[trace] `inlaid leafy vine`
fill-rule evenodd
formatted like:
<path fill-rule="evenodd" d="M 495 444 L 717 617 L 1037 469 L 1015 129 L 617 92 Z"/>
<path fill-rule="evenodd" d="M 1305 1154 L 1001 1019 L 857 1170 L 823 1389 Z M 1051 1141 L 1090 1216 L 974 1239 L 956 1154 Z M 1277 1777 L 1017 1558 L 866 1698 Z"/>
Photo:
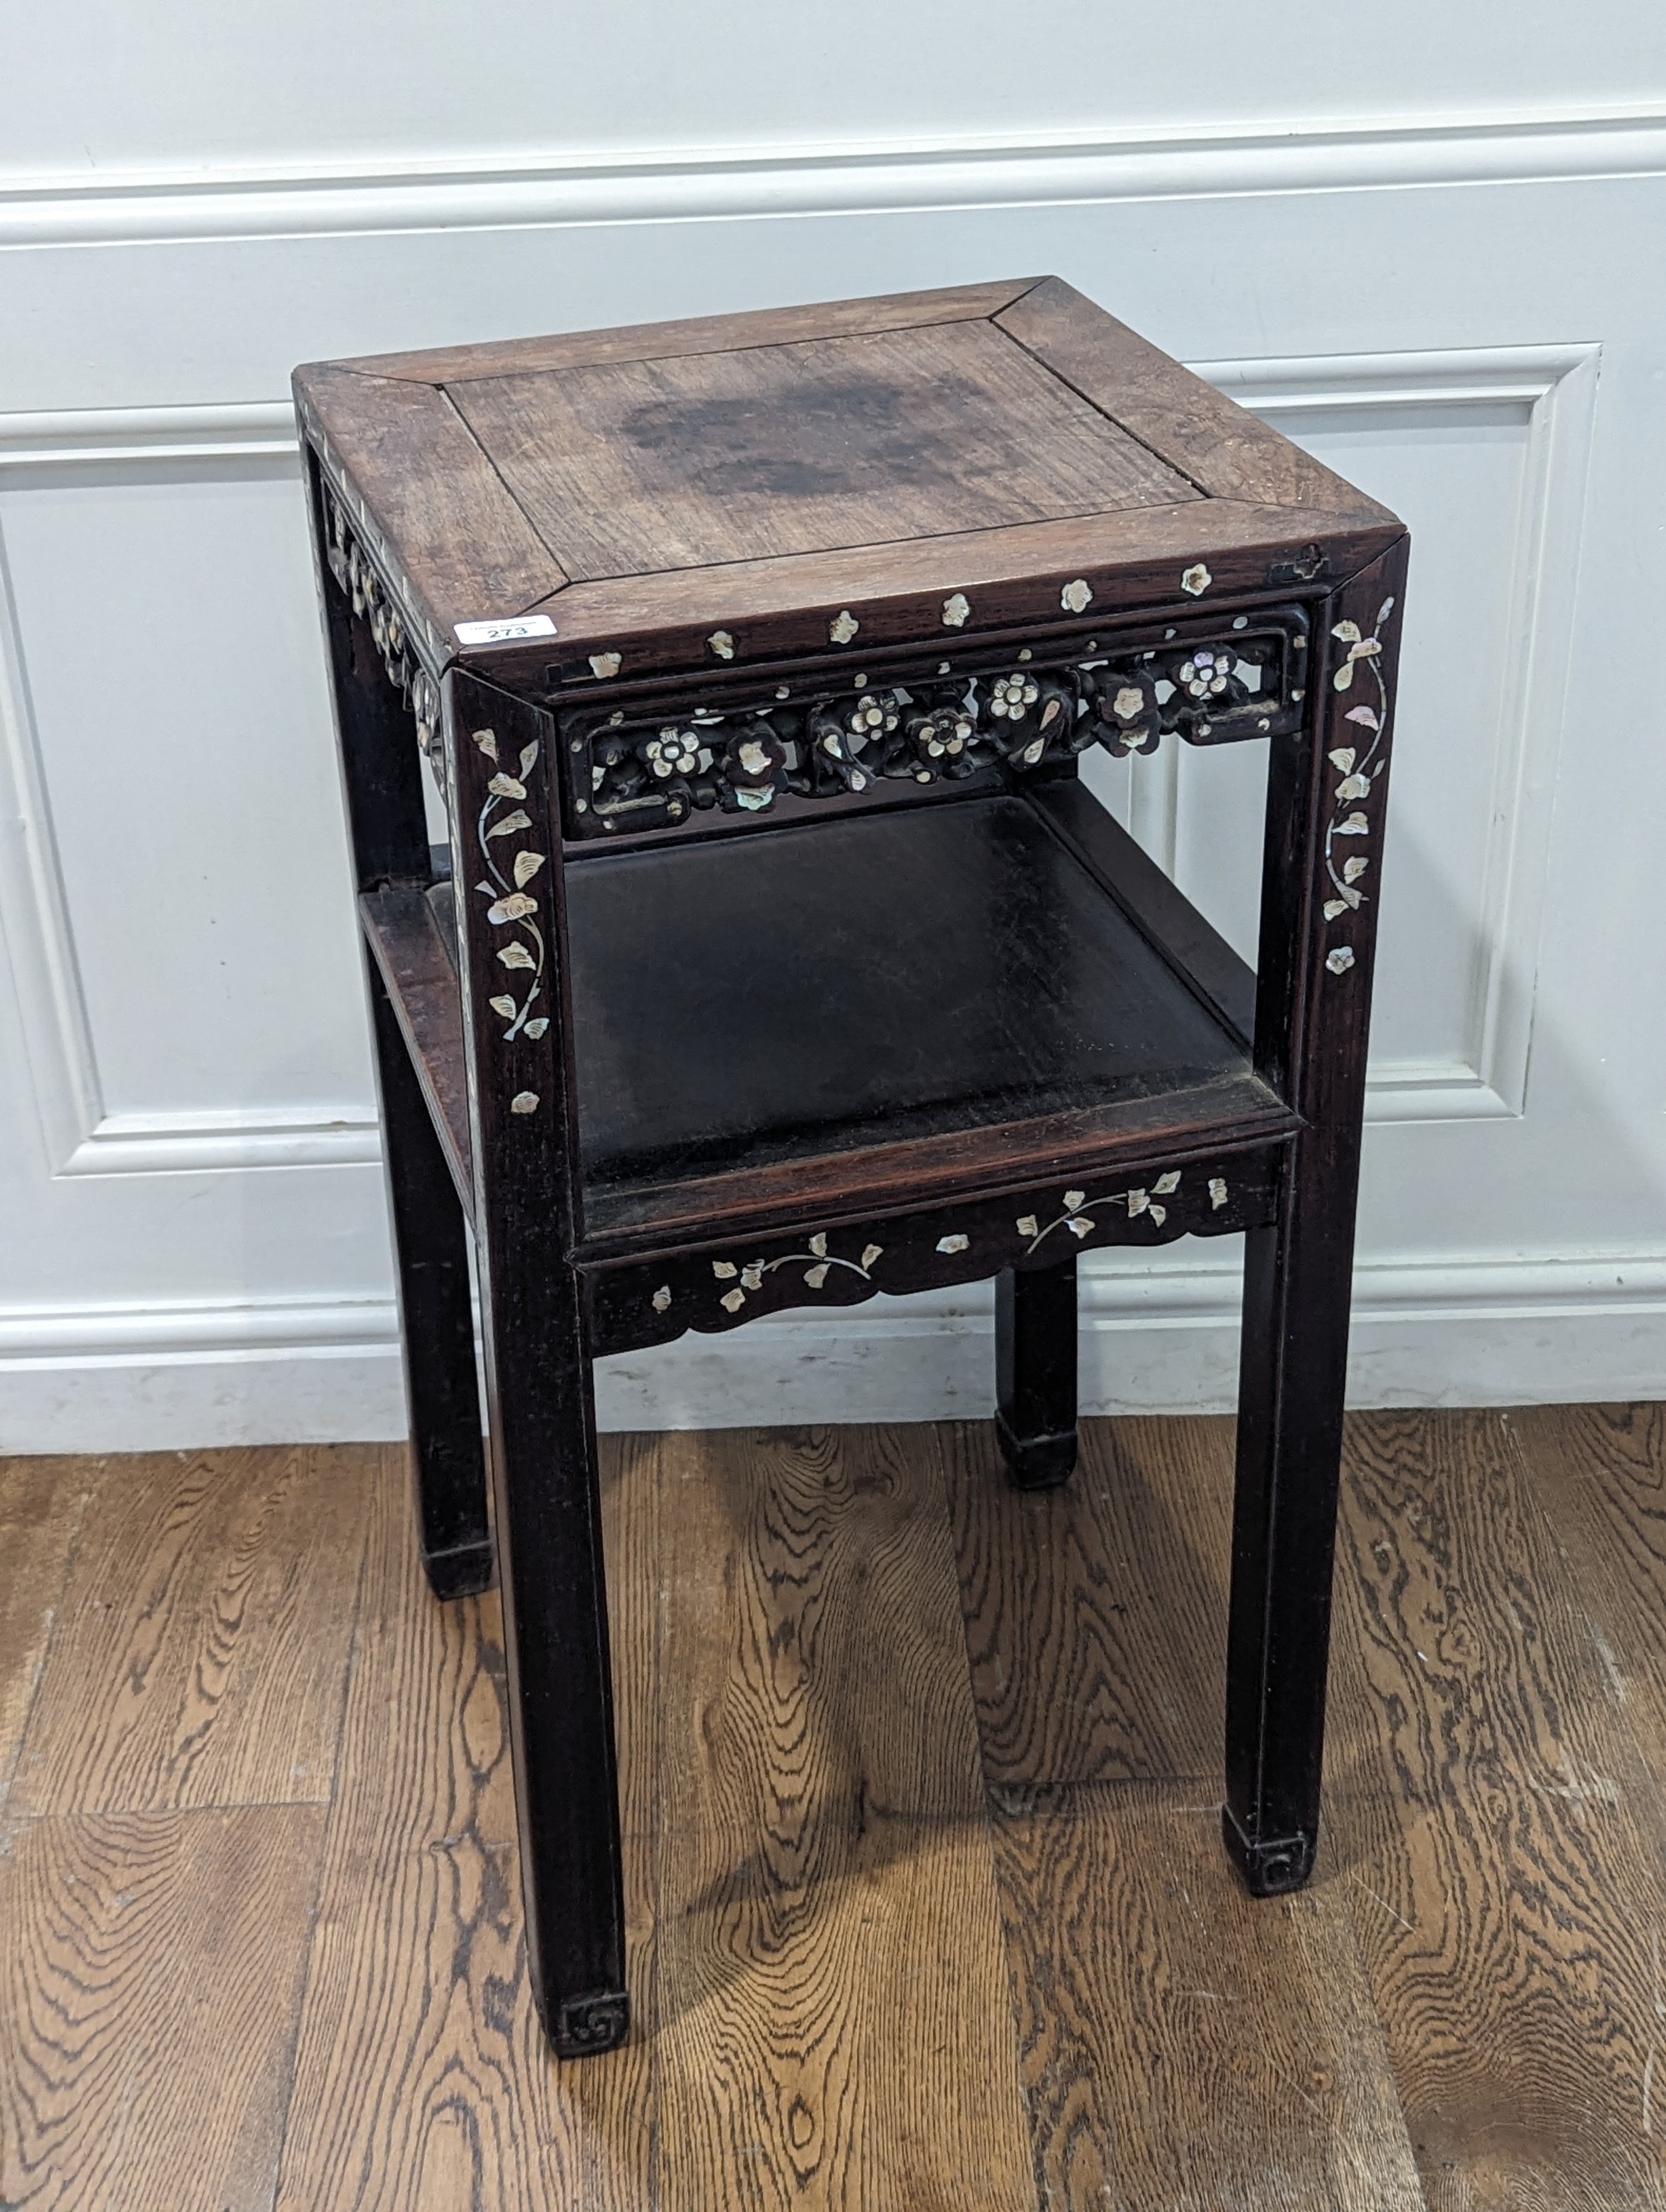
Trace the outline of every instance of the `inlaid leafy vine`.
<path fill-rule="evenodd" d="M 532 821 L 520 804 L 527 796 L 526 780 L 538 759 L 540 745 L 536 738 L 520 750 L 517 774 L 502 767 L 496 734 L 490 729 L 473 732 L 474 744 L 495 766 L 476 822 L 478 844 L 489 879 L 476 883 L 473 890 L 489 901 L 485 918 L 493 929 L 513 933 L 494 946 L 496 957 L 507 972 L 507 988 L 487 1001 L 493 1011 L 509 1023 L 502 1036 L 507 1042 L 520 1035 L 536 1040 L 548 1031 L 549 1017 L 532 1012 L 543 995 L 547 945 L 539 920 L 539 902 L 527 889 L 547 864 L 548 855 L 525 843 L 514 848 L 497 842 L 532 830 Z M 538 1103 L 534 1093 L 522 1092 L 512 1103 L 514 1111 L 531 1112 Z M 526 979 L 524 996 L 519 994 L 522 977 Z"/>
<path fill-rule="evenodd" d="M 1331 682 L 1336 693 L 1352 691 L 1357 672 L 1363 667 L 1375 688 L 1375 702 L 1361 701 L 1347 709 L 1342 719 L 1368 733 L 1365 744 L 1344 744 L 1329 750 L 1327 758 L 1341 773 L 1325 836 L 1324 862 L 1331 893 L 1322 908 L 1328 923 L 1360 908 L 1369 895 L 1359 887 L 1371 866 L 1370 856 L 1356 849 L 1338 863 L 1337 840 L 1368 837 L 1373 825 L 1360 803 L 1370 799 L 1387 761 L 1382 751 L 1388 719 L 1389 695 L 1381 669 L 1381 629 L 1395 606 L 1392 595 L 1381 603 L 1371 635 L 1362 635 L 1359 623 L 1347 618 L 1333 626 L 1332 635 L 1348 648 Z M 1353 947 L 1343 944 L 1330 950 L 1324 964 L 1332 974 L 1343 975 L 1356 963 Z"/>
<path fill-rule="evenodd" d="M 1167 1209 L 1161 1201 L 1173 1194 L 1182 1182 L 1182 1172 L 1170 1170 L 1149 1185 L 1091 1199 L 1081 1188 L 1064 1191 L 1061 1213 L 1043 1226 L 1035 1213 L 1019 1217 L 1015 1224 L 1018 1235 L 1028 1239 L 1026 1255 L 1031 1255 L 1056 1231 L 1063 1227 L 1079 1241 L 1090 1237 L 1097 1224 L 1091 1217 L 1097 1207 L 1123 1206 L 1130 1221 L 1144 1215 L 1159 1228 L 1167 1219 Z M 1222 1177 L 1211 1177 L 1207 1184 L 1212 1210 L 1219 1210 L 1227 1200 L 1229 1188 Z"/>
<path fill-rule="evenodd" d="M 886 1248 L 876 1242 L 866 1243 L 858 1261 L 830 1253 L 827 1232 L 818 1232 L 807 1240 L 808 1249 L 766 1257 L 761 1255 L 746 1261 L 720 1257 L 710 1261 L 720 1304 L 728 1314 L 736 1315 L 777 1270 L 801 1265 L 805 1285 L 812 1291 L 823 1291 L 832 1271 L 839 1268 L 868 1283 Z M 1062 1195 L 1063 1212 L 1043 1225 L 1037 1213 L 1023 1215 L 1014 1224 L 1019 1237 L 1026 1240 L 1023 1256 L 1030 1256 L 1061 1227 L 1081 1241 L 1093 1233 L 1095 1209 L 1115 1206 L 1124 1208 L 1130 1221 L 1145 1218 L 1155 1227 L 1164 1226 L 1169 1212 L 1163 1200 L 1171 1197 L 1183 1182 L 1181 1170 L 1168 1170 L 1148 1185 L 1091 1199 L 1084 1189 L 1067 1189 Z M 933 1248 L 937 1254 L 956 1261 L 970 1249 L 973 1239 L 963 1231 L 938 1236 Z M 1218 1212 L 1228 1203 L 1229 1189 L 1225 1178 L 1215 1174 L 1206 1178 L 1210 1213 Z M 668 1282 L 654 1291 L 650 1302 L 656 1314 L 669 1311 L 675 1293 Z"/>
<path fill-rule="evenodd" d="M 831 1268 L 848 1269 L 865 1281 L 871 1279 L 871 1268 L 884 1253 L 882 1245 L 867 1243 L 858 1262 L 829 1253 L 827 1235 L 821 1231 L 808 1238 L 808 1251 L 783 1255 L 767 1261 L 761 1257 L 743 1264 L 725 1259 L 712 1261 L 713 1277 L 731 1285 L 720 1295 L 719 1303 L 731 1314 L 745 1304 L 747 1293 L 760 1290 L 766 1277 L 784 1267 L 806 1263 L 804 1281 L 810 1289 L 821 1290 Z M 670 1303 L 669 1289 L 663 1293 L 656 1292 L 653 1302 L 659 1311 Z"/>

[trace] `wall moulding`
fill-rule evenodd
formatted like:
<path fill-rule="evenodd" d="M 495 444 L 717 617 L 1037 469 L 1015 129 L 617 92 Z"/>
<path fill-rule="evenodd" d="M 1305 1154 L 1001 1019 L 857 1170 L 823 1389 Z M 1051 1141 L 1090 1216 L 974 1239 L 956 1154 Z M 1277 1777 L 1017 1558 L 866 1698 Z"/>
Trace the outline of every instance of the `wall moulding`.
<path fill-rule="evenodd" d="M 1547 548 L 1577 546 L 1582 520 L 1600 349 L 1577 343 L 1530 348 L 1203 362 L 1199 372 L 1268 419 L 1369 414 L 1387 422 L 1429 406 L 1521 409 L 1529 442 L 1511 590 L 1493 811 L 1482 867 L 1482 921 L 1466 1051 L 1457 1058 L 1395 1061 L 1373 1069 L 1368 1111 L 1373 1121 L 1415 1121 L 1519 1115 L 1524 1106 L 1552 797 L 1567 683 L 1577 561 L 1547 559 Z M 0 914 L 17 972 L 36 1094 L 53 1173 L 72 1175 L 356 1164 L 377 1158 L 376 1126 L 361 1113 L 260 1111 L 141 1117 L 109 1114 L 102 1096 L 27 686 L 24 648 L 8 591 L 0 605 L 0 785 L 15 862 L 0 887 Z M 0 488 L 26 470 L 31 482 L 115 476 L 137 464 L 190 459 L 226 476 L 289 460 L 296 451 L 293 414 L 277 402 L 0 415 Z M 1177 747 L 1141 771 L 1133 826 L 1164 865 L 1173 867 L 1178 809 Z"/>
<path fill-rule="evenodd" d="M 377 1124 L 362 1111 L 333 1101 L 318 1109 L 216 1109 L 143 1115 L 106 1110 L 27 680 L 27 657 L 11 588 L 0 519 L 0 922 L 18 990 L 32 1082 L 51 1171 L 58 1176 L 168 1172 L 374 1163 L 380 1158 Z M 295 465 L 297 439 L 290 407 L 277 403 L 0 415 L 0 495 L 11 485 L 114 480 L 147 465 L 195 462 L 216 481 Z"/>
<path fill-rule="evenodd" d="M 362 1296 L 0 1310 L 0 1451 L 111 1451 L 404 1437 L 397 1328 L 392 1299 Z M 1517 1404 L 1645 1395 L 1657 1380 L 1660 1322 L 1666 1310 L 1666 1254 L 1542 1255 L 1371 1262 L 1356 1270 L 1351 1401 L 1357 1404 Z M 768 1358 L 708 1336 L 601 1361 L 597 1374 L 600 1425 L 607 1429 L 866 1419 L 986 1419 L 993 1395 L 992 1317 L 987 1286 L 833 1312 L 787 1312 L 755 1324 Z M 1231 1412 L 1235 1401 L 1238 1279 L 1231 1267 L 1206 1266 L 1083 1274 L 1083 1407 L 1089 1412 Z"/>
<path fill-rule="evenodd" d="M 1520 1116 L 1525 1106 L 1554 793 L 1566 708 L 1579 562 L 1601 349 L 1594 342 L 1547 346 L 1193 363 L 1196 372 L 1266 419 L 1289 431 L 1293 418 L 1394 423 L 1431 408 L 1481 416 L 1518 411 L 1526 441 L 1504 636 L 1498 641 L 1501 683 L 1493 743 L 1493 783 L 1483 849 L 1474 855 L 1481 917 L 1463 1051 L 1456 1056 L 1374 1060 L 1368 1089 L 1367 1119 L 1401 1122 Z M 1133 830 L 1164 866 L 1174 869 L 1183 763 L 1158 756 L 1137 780 Z"/>
<path fill-rule="evenodd" d="M 1471 112 L 1411 122 L 1365 118 L 1287 127 L 1222 125 L 1132 130 L 1116 137 L 969 137 L 771 148 L 637 149 L 565 161 L 538 155 L 283 166 L 0 178 L 0 246 L 46 247 L 453 228 L 655 222 L 1620 178 L 1666 172 L 1666 107 Z"/>

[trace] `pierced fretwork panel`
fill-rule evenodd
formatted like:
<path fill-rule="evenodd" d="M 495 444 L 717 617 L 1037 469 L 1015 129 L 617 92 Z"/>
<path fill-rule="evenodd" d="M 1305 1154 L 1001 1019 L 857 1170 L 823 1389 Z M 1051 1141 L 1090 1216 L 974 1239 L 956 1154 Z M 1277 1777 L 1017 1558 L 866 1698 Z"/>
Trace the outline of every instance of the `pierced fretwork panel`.
<path fill-rule="evenodd" d="M 983 1279 L 1008 1268 L 1044 1268 L 1079 1251 L 1113 1245 L 1157 1246 L 1186 1235 L 1236 1233 L 1272 1219 L 1279 1155 L 1269 1149 L 1167 1168 L 1158 1166 L 1056 1182 L 1016 1194 L 822 1231 L 736 1238 L 690 1254 L 599 1270 L 592 1277 L 593 1348 L 598 1354 L 652 1346 L 693 1331 L 721 1332 L 788 1306 L 856 1304 L 880 1291 L 896 1294 Z"/>
<path fill-rule="evenodd" d="M 1019 648 L 967 647 L 945 657 L 897 659 L 869 672 L 819 668 L 795 682 L 789 670 L 771 681 L 714 680 L 699 690 L 668 687 L 618 705 L 589 692 L 581 705 L 558 706 L 568 833 L 575 838 L 677 830 L 713 808 L 739 817 L 796 813 L 803 802 L 881 799 L 901 786 L 994 784 L 1058 764 L 1097 744 L 1116 756 L 1155 750 L 1164 734 L 1208 745 L 1292 732 L 1301 721 L 1307 629 L 1304 611 L 1294 606 L 1264 616 L 1180 624 L 1117 639 L 1087 635 Z"/>
<path fill-rule="evenodd" d="M 416 740 L 433 772 L 435 788 L 443 795 L 447 788 L 441 732 L 441 706 L 438 685 L 416 653 L 404 617 L 355 534 L 337 497 L 327 487 L 324 491 L 325 554 L 331 577 L 350 602 L 354 613 L 366 620 L 388 678 L 415 719 Z"/>

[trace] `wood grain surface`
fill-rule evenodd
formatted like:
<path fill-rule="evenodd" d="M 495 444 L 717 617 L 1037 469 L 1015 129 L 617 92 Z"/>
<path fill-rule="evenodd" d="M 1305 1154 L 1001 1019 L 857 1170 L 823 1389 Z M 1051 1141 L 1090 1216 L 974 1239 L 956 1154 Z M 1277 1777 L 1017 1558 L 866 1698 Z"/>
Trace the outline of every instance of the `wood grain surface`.
<path fill-rule="evenodd" d="M 916 643 L 940 631 L 943 599 L 958 591 L 970 598 L 976 629 L 1057 622 L 1063 585 L 1081 577 L 1104 613 L 1155 604 L 1194 611 L 1179 578 L 1200 559 L 1211 571 L 1211 606 L 1267 592 L 1270 569 L 1316 545 L 1328 578 L 1346 578 L 1402 533 L 1398 525 L 1338 517 L 1331 509 L 1218 500 L 1192 501 L 884 544 L 572 583 L 539 604 L 560 623 L 560 663 L 587 677 L 587 655 L 618 650 L 624 678 L 711 665 L 704 640 L 719 626 L 733 634 L 737 661 L 825 653 L 830 617 L 844 608 L 859 611 L 862 646 Z M 523 661 L 529 690 L 541 687 L 552 655 L 547 641 L 494 657 L 492 675 L 517 689 Z"/>
<path fill-rule="evenodd" d="M 323 419 L 333 448 L 345 459 L 356 489 L 364 501 L 419 605 L 450 647 L 455 623 L 510 616 L 562 586 L 566 575 L 445 394 L 425 385 L 356 374 L 326 363 L 296 371 L 295 386 Z"/>
<path fill-rule="evenodd" d="M 11 1793 L 13 1809 L 37 1813 L 155 1811 L 192 1806 L 319 1802 L 330 1797 L 359 1560 L 385 1455 L 376 1449 L 295 1447 L 161 1455 L 113 1463 L 88 1504 L 60 1607 L 56 1637 L 76 1655 L 74 1667 L 46 1668 Z"/>
<path fill-rule="evenodd" d="M 401 1451 L 347 1449 L 0 1463 L 0 1536 L 10 1562 L 0 1699 L 24 1763 L 0 1826 L 0 2203 L 103 2212 L 538 2211 L 870 2205 L 1330 2212 L 1625 2212 L 1666 2205 L 1659 2114 L 1666 1693 L 1666 1422 L 1657 1407 L 1355 1417 L 1347 1446 L 1325 1842 L 1310 1890 L 1251 1904 L 1220 1853 L 1219 1732 L 1230 1424 L 1085 1422 L 1082 1466 L 1063 1493 L 1013 1497 L 982 1425 L 605 1440 L 604 1502 L 618 1710 L 635 2027 L 623 2051 L 558 2066 L 538 2034 L 526 1983 L 495 1599 L 438 1607 L 423 1587 Z M 22 1806 L 44 1775 L 56 1810 Z M 256 1564 L 287 1548 L 289 1581 Z"/>
<path fill-rule="evenodd" d="M 285 2112 L 324 1811 L 314 1805 L 176 1812 L 125 1812 L 21 1820 L 9 1833 L 0 1870 L 0 2201 L 35 2212 L 112 2212 L 115 2207 L 215 2212 L 267 2212 Z"/>
<path fill-rule="evenodd" d="M 1577 1605 L 1584 1616 L 1613 1695 L 1623 1705 L 1650 1762 L 1657 1786 L 1666 1792 L 1666 1408 L 1656 1404 L 1526 1408 L 1502 1417 L 1541 1509 L 1553 1517 L 1560 1546 L 1572 1572 Z"/>
<path fill-rule="evenodd" d="M 1212 497 L 1311 507 L 1388 520 L 1389 514 L 1285 437 L 1061 280 L 1043 278 L 995 318 L 996 326 Z"/>
<path fill-rule="evenodd" d="M 1627 2207 L 1663 2202 L 1663 2138 L 1653 2109 L 1653 2079 L 1666 2033 L 1660 1944 L 1666 1917 L 1657 1807 L 1637 1794 L 1640 1748 L 1558 1544 L 1500 1415 L 1407 1413 L 1359 1416 L 1350 1424 L 1338 1578 L 1347 1631 L 1339 1638 L 1329 1767 L 1330 1827 L 1432 2212 L 1511 2207 Z"/>
<path fill-rule="evenodd" d="M 57 1617 L 72 1551 L 86 1506 L 106 1468 L 103 1461 L 42 1456 L 0 1460 L 0 1532 L 3 1532 L 5 1569 L 0 1575 L 0 1814 L 6 1805 L 27 1721 L 39 1687 L 52 1629 Z"/>
<path fill-rule="evenodd" d="M 986 319 L 1020 297 L 1040 280 L 1032 277 L 971 285 L 437 349 L 344 361 L 334 366 L 380 377 L 401 376 L 446 385 L 505 374 L 738 349 L 862 333 Z"/>
<path fill-rule="evenodd" d="M 508 1743 L 501 1616 L 496 1594 L 440 1607 L 426 1593 L 413 1531 L 399 1512 L 376 1517 L 343 1733 L 342 1776 L 325 1845 L 293 2104 L 277 2202 L 281 2212 L 310 2212 L 318 2206 L 530 2212 L 549 2206 L 637 2208 L 649 2201 L 653 2103 L 645 2034 L 593 2069 L 557 2066 L 544 2047 L 526 1978 Z M 619 1725 L 628 1784 L 648 1771 L 637 1747 L 653 1698 L 654 1473 L 651 1452 L 609 1440 L 604 1462 L 621 1601 L 613 1610 Z M 651 1990 L 652 1862 L 639 1784 L 626 1825 L 639 2023 Z"/>
<path fill-rule="evenodd" d="M 1256 1902 L 1247 1896 L 1220 1849 L 1218 1792 L 1164 1784 L 996 1791 L 994 1832 L 1042 2206 L 1185 2207 L 1188 2212 L 1412 2212 L 1425 2203 L 1341 1890 L 1333 1880 L 1295 1897 Z"/>
<path fill-rule="evenodd" d="M 983 321 L 472 381 L 455 387 L 452 402 L 573 580 L 760 559 L 1198 499 L 1193 486 Z"/>
<path fill-rule="evenodd" d="M 730 2207 L 1021 2207 L 1033 2201 L 973 1716 L 961 1655 L 955 1576 L 930 1431 L 854 1430 L 668 1438 L 662 1499 L 664 1641 L 660 1658 L 659 1845 L 662 2203 Z"/>
<path fill-rule="evenodd" d="M 984 1772 L 993 1785 L 1184 1779 L 1219 1796 L 1225 1586 L 1231 1480 L 1232 1425 L 1225 1420 L 1082 1422 L 1079 1466 L 1061 1490 L 1025 1495 L 1007 1487 L 988 1424 L 945 1425 L 942 1433 Z"/>

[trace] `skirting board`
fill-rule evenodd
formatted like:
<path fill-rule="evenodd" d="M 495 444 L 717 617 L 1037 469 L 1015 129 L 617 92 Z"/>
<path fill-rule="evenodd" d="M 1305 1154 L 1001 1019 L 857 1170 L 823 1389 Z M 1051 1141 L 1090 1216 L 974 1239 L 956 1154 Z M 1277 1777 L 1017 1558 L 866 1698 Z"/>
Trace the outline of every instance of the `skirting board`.
<path fill-rule="evenodd" d="M 276 1442 L 370 1440 L 401 1437 L 406 1427 L 391 1302 L 374 1298 L 196 1308 L 106 1309 L 0 1313 L 0 1452 L 99 1453 Z M 1666 1396 L 1666 1256 L 1372 1263 L 1356 1273 L 1350 1398 L 1359 1406 L 1511 1404 Z M 617 1356 L 598 1364 L 599 1425 L 609 1430 L 984 1418 L 994 1405 L 992 1322 L 988 1290 L 775 1316 L 722 1338 L 693 1336 L 650 1353 Z M 1237 1388 L 1236 1270 L 1213 1267 L 1120 1268 L 1083 1277 L 1080 1402 L 1085 1412 L 1108 1413 L 1231 1412 Z"/>

